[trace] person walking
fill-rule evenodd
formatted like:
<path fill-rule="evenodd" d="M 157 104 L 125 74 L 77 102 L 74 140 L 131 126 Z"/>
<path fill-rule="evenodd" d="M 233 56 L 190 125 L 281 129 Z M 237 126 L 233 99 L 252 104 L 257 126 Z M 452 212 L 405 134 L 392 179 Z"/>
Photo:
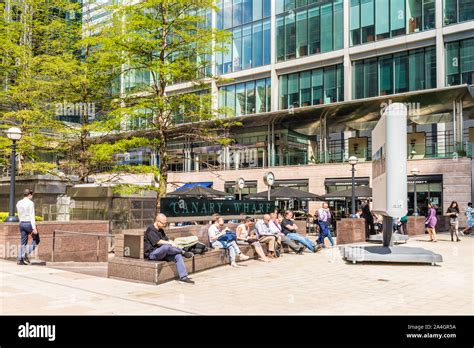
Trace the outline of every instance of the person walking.
<path fill-rule="evenodd" d="M 39 236 L 35 219 L 35 209 L 33 200 L 33 191 L 29 189 L 25 189 L 23 194 L 24 198 L 17 202 L 16 207 L 20 223 L 19 224 L 19 228 L 21 239 L 21 244 L 17 259 L 17 265 L 26 265 L 30 263 L 29 256 L 36 248 L 39 242 Z M 28 242 L 28 238 L 31 234 L 32 240 L 31 244 L 27 246 Z"/>
<path fill-rule="evenodd" d="M 157 261 L 175 261 L 179 277 L 179 282 L 193 284 L 195 283 L 188 275 L 183 257 L 190 258 L 194 255 L 190 252 L 186 252 L 182 249 L 177 247 L 177 245 L 166 236 L 164 229 L 168 225 L 166 215 L 160 213 L 156 217 L 155 222 L 147 228 L 144 234 L 144 255 L 145 259 Z"/>
<path fill-rule="evenodd" d="M 467 227 L 462 231 L 462 234 L 467 234 L 465 235 L 471 234 L 472 229 L 474 226 L 474 209 L 471 202 L 470 203 L 469 201 L 468 206 L 465 211 Z"/>
<path fill-rule="evenodd" d="M 329 210 L 328 205 L 325 201 L 322 205 L 322 206 L 323 207 L 318 210 L 318 221 L 320 228 L 320 232 L 317 243 L 319 245 L 325 246 L 324 241 L 326 237 L 328 238 L 331 244 L 331 247 L 335 245 L 334 241 L 331 235 L 330 227 L 332 218 L 332 216 Z"/>
<path fill-rule="evenodd" d="M 435 228 L 437 223 L 436 212 L 434 206 L 430 201 L 428 204 L 428 211 L 427 216 L 425 220 L 425 225 L 428 233 L 432 242 L 437 242 L 436 236 L 436 232 Z"/>
<path fill-rule="evenodd" d="M 451 241 L 454 241 L 454 235 L 456 235 L 456 241 L 459 242 L 461 241 L 459 237 L 459 222 L 458 218 L 459 214 L 459 209 L 458 204 L 456 201 L 452 201 L 451 205 L 450 206 L 447 210 L 447 215 L 449 216 L 450 220 L 450 227 Z"/>

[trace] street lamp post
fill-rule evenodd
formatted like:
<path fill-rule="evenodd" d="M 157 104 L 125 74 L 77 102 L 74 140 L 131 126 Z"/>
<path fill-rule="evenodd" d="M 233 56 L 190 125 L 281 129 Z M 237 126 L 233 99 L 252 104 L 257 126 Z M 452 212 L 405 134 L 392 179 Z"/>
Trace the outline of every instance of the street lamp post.
<path fill-rule="evenodd" d="M 355 211 L 355 166 L 358 162 L 358 158 L 354 156 L 351 156 L 348 160 L 349 164 L 353 167 L 351 168 L 352 176 L 352 192 L 351 217 L 355 217 L 356 212 Z"/>
<path fill-rule="evenodd" d="M 13 128 L 8 129 L 6 133 L 8 138 L 12 141 L 11 166 L 10 181 L 10 186 L 9 209 L 9 215 L 4 222 L 17 222 L 20 220 L 15 215 L 15 187 L 16 165 L 16 142 L 21 139 L 22 135 L 21 129 L 15 127 L 11 127 Z"/>
<path fill-rule="evenodd" d="M 414 180 L 414 209 L 413 216 L 418 216 L 417 207 L 417 189 L 416 191 L 417 176 L 420 172 L 418 168 L 413 168 L 411 171 L 412 176 L 413 174 Z"/>

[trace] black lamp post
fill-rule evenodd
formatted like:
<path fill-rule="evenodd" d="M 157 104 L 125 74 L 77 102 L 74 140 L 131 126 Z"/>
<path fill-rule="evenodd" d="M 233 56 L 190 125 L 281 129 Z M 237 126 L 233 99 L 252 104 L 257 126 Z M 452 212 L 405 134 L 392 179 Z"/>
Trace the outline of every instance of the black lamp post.
<path fill-rule="evenodd" d="M 11 166 L 10 181 L 10 186 L 9 209 L 9 215 L 4 222 L 17 222 L 20 220 L 15 215 L 15 187 L 16 165 L 16 142 L 21 139 L 22 133 L 20 129 L 16 127 L 11 127 L 13 128 L 8 129 L 6 133 L 8 138 L 12 141 Z"/>
<path fill-rule="evenodd" d="M 412 176 L 413 174 L 414 180 L 414 209 L 413 216 L 418 216 L 417 199 L 417 189 L 416 191 L 417 176 L 420 172 L 419 169 L 415 168 L 414 167 L 411 171 Z"/>
<path fill-rule="evenodd" d="M 352 156 L 348 159 L 348 163 L 352 166 L 351 173 L 352 171 L 352 196 L 351 217 L 354 218 L 356 213 L 355 210 L 355 166 L 358 162 L 358 158 L 354 156 Z"/>

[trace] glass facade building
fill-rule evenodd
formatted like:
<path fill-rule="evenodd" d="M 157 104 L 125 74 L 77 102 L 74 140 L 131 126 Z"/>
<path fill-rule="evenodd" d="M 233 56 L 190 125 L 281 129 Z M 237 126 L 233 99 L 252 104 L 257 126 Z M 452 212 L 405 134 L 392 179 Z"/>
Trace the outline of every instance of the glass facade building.
<path fill-rule="evenodd" d="M 474 84 L 474 38 L 460 41 L 446 43 L 446 85 L 449 86 L 463 84 Z"/>
<path fill-rule="evenodd" d="M 434 46 L 425 48 L 397 53 L 353 62 L 353 99 L 359 99 L 394 94 L 433 88 L 436 88 L 436 49 Z"/>
<path fill-rule="evenodd" d="M 267 112 L 271 110 L 271 79 L 267 78 L 230 85 L 219 87 L 219 108 L 225 108 L 224 112 L 226 116 L 239 116 L 258 113 Z"/>
<path fill-rule="evenodd" d="M 288 1 L 276 0 L 276 61 L 283 61 L 315 54 L 327 52 L 343 48 L 343 0 L 326 0 L 322 1 L 308 0 Z"/>
<path fill-rule="evenodd" d="M 444 20 L 442 25 L 448 25 L 467 21 L 474 20 L 474 0 L 443 0 Z"/>

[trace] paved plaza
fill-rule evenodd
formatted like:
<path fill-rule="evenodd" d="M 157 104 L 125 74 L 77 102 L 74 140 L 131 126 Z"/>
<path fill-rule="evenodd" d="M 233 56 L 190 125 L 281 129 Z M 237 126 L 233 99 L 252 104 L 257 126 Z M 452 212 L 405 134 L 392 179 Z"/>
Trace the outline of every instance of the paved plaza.
<path fill-rule="evenodd" d="M 0 261 L 0 282 L 1 314 L 90 314 L 149 314 L 153 315 L 214 314 L 298 314 L 303 315 L 338 314 L 474 314 L 473 291 L 474 238 L 464 236 L 461 243 L 452 243 L 448 234 L 439 234 L 439 243 L 430 243 L 426 236 L 411 237 L 406 247 L 423 247 L 441 254 L 445 261 L 439 265 L 350 264 L 343 261 L 337 248 L 324 250 L 316 255 L 307 253 L 302 256 L 289 254 L 268 264 L 256 261 L 243 262 L 240 268 L 223 267 L 194 274 L 195 285 L 180 284 L 174 281 L 156 286 L 109 279 L 95 276 L 101 272 L 96 270 L 85 274 L 42 266 L 17 266 L 15 262 Z"/>

